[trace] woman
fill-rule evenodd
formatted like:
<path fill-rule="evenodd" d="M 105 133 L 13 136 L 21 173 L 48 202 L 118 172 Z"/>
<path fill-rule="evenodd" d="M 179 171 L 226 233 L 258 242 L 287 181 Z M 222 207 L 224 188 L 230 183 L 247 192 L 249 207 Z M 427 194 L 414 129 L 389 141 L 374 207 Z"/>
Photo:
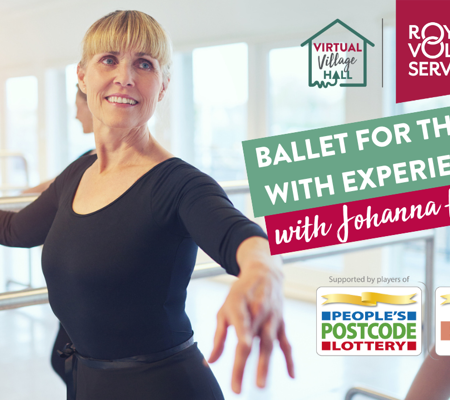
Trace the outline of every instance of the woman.
<path fill-rule="evenodd" d="M 77 112 L 75 118 L 79 120 L 82 126 L 83 132 L 85 134 L 89 134 L 93 132 L 93 118 L 88 106 L 87 102 L 87 98 L 86 94 L 81 91 L 77 83 L 76 85 L 77 89 L 75 103 Z M 94 154 L 96 150 L 91 150 L 92 154 Z M 88 152 L 84 154 L 89 154 Z"/>
<path fill-rule="evenodd" d="M 84 39 L 83 56 L 77 70 L 80 89 L 86 94 L 93 117 L 97 155 L 82 157 L 71 164 L 37 200 L 17 214 L 2 211 L 0 241 L 6 245 L 28 247 L 44 243 L 42 262 L 48 288 L 50 304 L 74 343 L 65 347 L 66 367 L 69 377 L 68 398 L 77 400 L 174 399 L 204 400 L 224 398 L 216 380 L 193 340 L 190 322 L 184 310 L 187 286 L 195 263 L 197 244 L 230 273 L 239 276 L 218 314 L 214 346 L 209 361 L 215 362 L 222 354 L 228 326 L 234 325 L 238 338 L 232 380 L 232 389 L 239 394 L 245 365 L 255 336 L 260 337 L 260 353 L 257 375 L 257 386 L 264 387 L 274 340 L 278 339 L 285 356 L 289 374 L 294 375 L 290 345 L 286 337 L 282 313 L 282 274 L 278 259 L 271 257 L 266 236 L 259 226 L 251 222 L 232 206 L 222 189 L 214 180 L 165 150 L 150 134 L 147 123 L 168 89 L 171 48 L 167 34 L 153 18 L 139 11 L 116 11 L 100 19 L 91 26 Z"/>
<path fill-rule="evenodd" d="M 93 119 L 87 104 L 87 97 L 79 88 L 77 83 L 76 101 L 75 102 L 77 111 L 76 118 L 81 122 L 83 131 L 84 134 L 88 134 L 93 132 Z M 28 194 L 41 193 L 49 187 L 54 180 L 54 177 L 53 179 L 43 182 L 38 185 L 34 187 L 29 188 L 23 191 L 22 194 Z M 94 150 L 90 150 L 81 155 L 82 156 L 96 153 L 95 148 Z"/>

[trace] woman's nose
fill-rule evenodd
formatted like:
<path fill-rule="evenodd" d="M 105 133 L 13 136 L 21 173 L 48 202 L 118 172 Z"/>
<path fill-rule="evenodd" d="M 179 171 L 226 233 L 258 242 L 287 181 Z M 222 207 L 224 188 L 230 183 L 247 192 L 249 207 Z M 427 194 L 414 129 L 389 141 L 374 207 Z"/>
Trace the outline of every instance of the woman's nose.
<path fill-rule="evenodd" d="M 124 64 L 120 65 L 119 65 L 114 83 L 118 84 L 122 86 L 134 86 L 134 81 L 132 67 Z"/>

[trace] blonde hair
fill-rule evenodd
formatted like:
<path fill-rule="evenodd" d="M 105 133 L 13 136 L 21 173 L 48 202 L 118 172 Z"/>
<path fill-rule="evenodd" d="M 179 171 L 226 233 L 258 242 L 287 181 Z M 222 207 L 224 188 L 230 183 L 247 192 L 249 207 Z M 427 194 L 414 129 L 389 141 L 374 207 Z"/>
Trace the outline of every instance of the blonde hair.
<path fill-rule="evenodd" d="M 165 80 L 170 78 L 170 72 L 172 49 L 171 43 L 167 34 L 162 27 L 155 19 L 143 12 L 132 10 L 123 11 L 117 10 L 97 20 L 88 30 L 84 36 L 82 58 L 80 62 L 81 67 L 85 67 L 94 54 L 112 51 L 118 51 L 126 49 L 133 49 L 137 52 L 146 53 L 158 60 Z"/>

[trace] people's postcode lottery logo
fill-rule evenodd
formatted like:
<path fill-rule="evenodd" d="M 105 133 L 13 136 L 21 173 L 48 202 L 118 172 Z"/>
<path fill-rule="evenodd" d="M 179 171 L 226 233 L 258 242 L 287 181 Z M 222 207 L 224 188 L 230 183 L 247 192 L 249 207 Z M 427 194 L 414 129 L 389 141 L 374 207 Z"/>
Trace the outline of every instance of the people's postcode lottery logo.
<path fill-rule="evenodd" d="M 421 313 L 422 295 L 420 287 L 372 287 L 320 287 L 317 291 L 317 354 L 322 355 L 419 355 L 421 351 Z"/>

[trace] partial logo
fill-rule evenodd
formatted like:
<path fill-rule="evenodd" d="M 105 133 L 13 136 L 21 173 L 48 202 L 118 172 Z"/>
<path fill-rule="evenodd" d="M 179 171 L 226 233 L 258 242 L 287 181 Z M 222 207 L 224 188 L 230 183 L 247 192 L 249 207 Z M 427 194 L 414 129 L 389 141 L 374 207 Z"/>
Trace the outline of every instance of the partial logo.
<path fill-rule="evenodd" d="M 450 53 L 449 49 L 450 39 L 450 25 L 448 21 L 448 15 L 450 11 L 450 1 L 433 2 L 432 7 L 428 1 L 419 0 L 397 0 L 396 47 L 396 61 L 397 103 L 446 95 L 450 94 L 450 90 L 447 82 L 450 71 Z"/>
<path fill-rule="evenodd" d="M 436 321 L 435 332 L 436 335 L 435 346 L 436 353 L 441 356 L 450 356 L 450 287 L 438 287 L 435 292 Z"/>
<path fill-rule="evenodd" d="M 367 86 L 367 45 L 374 47 L 374 44 L 355 30 L 340 20 L 337 19 L 301 44 L 301 47 L 308 45 L 309 73 L 308 83 L 310 87 L 326 88 L 335 86 L 348 87 L 363 87 Z M 349 40 L 343 41 L 334 39 L 342 35 L 342 27 L 345 31 L 343 36 Z"/>
<path fill-rule="evenodd" d="M 353 355 L 419 355 L 421 351 L 421 344 L 422 334 L 421 330 L 422 320 L 421 312 L 422 296 L 420 287 L 340 287 L 320 287 L 317 291 L 317 354 L 322 355 L 338 356 Z"/>

